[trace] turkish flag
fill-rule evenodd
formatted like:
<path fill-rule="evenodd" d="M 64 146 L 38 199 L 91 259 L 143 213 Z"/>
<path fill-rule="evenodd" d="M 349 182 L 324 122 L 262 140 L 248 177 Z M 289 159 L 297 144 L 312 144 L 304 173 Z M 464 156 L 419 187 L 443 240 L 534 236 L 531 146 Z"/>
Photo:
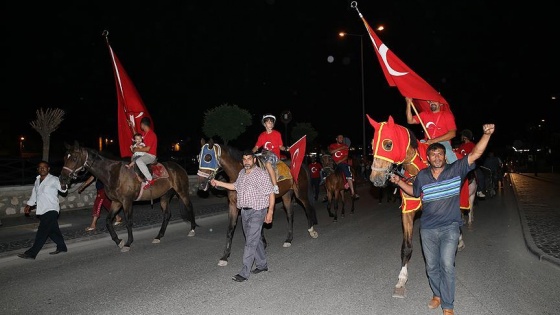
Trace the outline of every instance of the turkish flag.
<path fill-rule="evenodd" d="M 441 107 L 450 110 L 448 103 L 441 94 L 440 94 L 431 86 L 396 56 L 379 38 L 361 14 L 360 15 L 367 30 L 374 47 L 375 51 L 388 84 L 393 87 L 397 87 L 402 96 L 412 98 L 420 111 L 431 110 L 427 101 L 436 101 L 447 106 Z"/>
<path fill-rule="evenodd" d="M 132 153 L 130 149 L 133 139 L 133 134 L 141 132 L 140 125 L 141 118 L 148 117 L 152 120 L 151 129 L 154 129 L 153 121 L 136 88 L 107 40 L 107 44 L 109 49 L 113 67 L 116 86 L 116 91 L 118 104 L 118 125 L 118 138 L 121 157 L 131 157 Z"/>
<path fill-rule="evenodd" d="M 291 156 L 291 163 L 290 172 L 296 183 L 297 183 L 298 179 L 299 172 L 301 167 L 301 165 L 305 156 L 306 148 L 306 135 L 305 135 L 292 145 L 288 150 Z"/>

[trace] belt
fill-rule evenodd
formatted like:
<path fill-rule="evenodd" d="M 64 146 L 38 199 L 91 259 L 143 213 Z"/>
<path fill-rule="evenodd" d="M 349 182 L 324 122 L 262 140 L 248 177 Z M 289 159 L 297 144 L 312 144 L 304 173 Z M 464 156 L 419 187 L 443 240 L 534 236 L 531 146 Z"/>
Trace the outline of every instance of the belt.
<path fill-rule="evenodd" d="M 249 207 L 243 207 L 240 209 L 245 210 L 250 210 L 254 208 Z"/>

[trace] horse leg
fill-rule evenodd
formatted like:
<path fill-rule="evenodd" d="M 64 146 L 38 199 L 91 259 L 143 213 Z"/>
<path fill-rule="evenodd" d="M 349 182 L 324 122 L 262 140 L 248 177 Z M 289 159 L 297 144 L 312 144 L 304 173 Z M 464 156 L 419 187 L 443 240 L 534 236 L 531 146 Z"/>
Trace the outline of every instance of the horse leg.
<path fill-rule="evenodd" d="M 293 239 L 293 224 L 294 214 L 292 204 L 292 192 L 288 192 L 282 196 L 283 203 L 285 212 L 287 217 L 287 227 L 288 233 L 285 241 L 283 245 L 284 248 L 290 247 Z"/>
<path fill-rule="evenodd" d="M 127 232 L 128 232 L 128 237 L 127 241 L 121 249 L 121 252 L 128 252 L 133 241 L 133 235 L 132 231 L 133 223 L 133 216 L 132 201 L 125 201 L 124 203 L 123 201 L 123 206 L 125 215 Z"/>
<path fill-rule="evenodd" d="M 113 225 L 113 221 L 115 217 L 119 211 L 122 206 L 122 203 L 116 201 L 112 201 L 111 204 L 111 209 L 108 213 L 106 219 L 106 224 L 107 230 L 108 230 L 112 240 L 121 248 L 125 245 L 124 244 L 123 240 L 119 239 Z M 126 210 L 122 212 L 126 213 Z"/>
<path fill-rule="evenodd" d="M 231 253 L 231 247 L 234 234 L 237 225 L 239 214 L 240 209 L 237 209 L 235 198 L 231 197 L 231 192 L 227 194 L 230 195 L 229 208 L 228 219 L 229 217 L 229 222 L 226 234 L 226 246 L 224 250 L 223 254 L 218 263 L 218 266 L 227 266 L 229 257 Z"/>
<path fill-rule="evenodd" d="M 152 242 L 153 243 L 155 244 L 160 243 L 161 238 L 165 235 L 166 228 L 171 217 L 171 213 L 168 208 L 170 199 L 172 193 L 168 192 L 167 193 L 163 195 L 160 199 L 160 205 L 162 212 L 163 218 L 161 227 L 159 232 Z"/>
<path fill-rule="evenodd" d="M 330 190 L 328 188 L 327 190 L 327 208 L 329 216 L 330 217 L 334 217 L 334 215 L 331 211 L 332 203 L 332 199 L 333 199 L 331 195 L 332 194 Z"/>
<path fill-rule="evenodd" d="M 194 208 L 189 196 L 188 191 L 180 192 L 177 193 L 181 202 L 180 205 L 180 214 L 184 222 L 190 222 L 191 228 L 187 236 L 191 237 L 195 236 L 195 229 L 198 225 L 196 223 L 195 219 Z"/>
<path fill-rule="evenodd" d="M 301 193 L 299 188 L 293 192 L 295 196 L 303 205 L 306 216 L 308 223 L 308 231 L 309 235 L 313 238 L 318 238 L 318 232 L 314 230 L 314 226 L 317 222 L 316 210 L 314 205 L 311 201 L 311 195 L 309 194 Z M 302 184 L 298 187 L 304 187 Z"/>
<path fill-rule="evenodd" d="M 350 213 L 351 215 L 354 214 L 355 206 L 355 198 L 350 198 L 351 202 L 351 206 Z"/>
<path fill-rule="evenodd" d="M 403 234 L 403 239 L 401 249 L 401 269 L 398 277 L 398 281 L 396 285 L 393 293 L 393 297 L 404 298 L 406 292 L 405 285 L 408 279 L 408 273 L 407 266 L 412 254 L 413 247 L 412 243 L 413 229 L 413 224 L 414 220 L 415 212 L 408 212 L 402 214 Z"/>
<path fill-rule="evenodd" d="M 460 234 L 458 242 L 458 251 L 462 251 L 465 247 L 465 244 L 463 240 L 463 236 L 462 227 L 460 230 Z"/>
<path fill-rule="evenodd" d="M 341 190 L 343 191 L 340 191 L 341 207 L 341 217 L 344 218 L 345 216 L 345 191 Z"/>

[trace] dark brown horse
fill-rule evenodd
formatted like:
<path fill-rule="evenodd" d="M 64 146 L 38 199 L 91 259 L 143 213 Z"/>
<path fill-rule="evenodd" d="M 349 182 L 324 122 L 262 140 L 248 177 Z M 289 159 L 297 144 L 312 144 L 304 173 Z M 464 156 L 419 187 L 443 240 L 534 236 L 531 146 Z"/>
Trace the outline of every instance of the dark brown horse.
<path fill-rule="evenodd" d="M 64 158 L 64 165 L 59 177 L 61 184 L 69 184 L 82 172 L 88 172 L 104 183 L 107 196 L 112 202 L 110 211 L 106 219 L 106 225 L 112 239 L 124 252 L 128 251 L 133 240 L 132 228 L 133 224 L 133 202 L 138 201 L 148 201 L 160 198 L 160 206 L 163 213 L 163 221 L 158 234 L 152 243 L 159 243 L 165 232 L 171 216 L 168 206 L 172 197 L 177 195 L 180 201 L 180 214 L 184 221 L 190 221 L 191 229 L 187 236 L 194 236 L 196 226 L 194 212 L 189 193 L 189 180 L 187 172 L 179 165 L 172 161 L 158 163 L 150 166 L 156 182 L 148 189 L 144 190 L 143 185 L 134 169 L 125 167 L 127 163 L 123 161 L 109 159 L 100 155 L 98 151 L 80 146 L 76 142 L 74 146 L 66 145 L 67 152 Z M 122 207 L 128 233 L 127 243 L 118 238 L 113 226 L 112 221 Z"/>
<path fill-rule="evenodd" d="M 327 165 L 324 169 L 327 176 L 326 176 L 324 185 L 326 190 L 328 216 L 333 218 L 333 222 L 337 222 L 338 218 L 338 213 L 339 203 L 341 203 L 341 217 L 345 218 L 345 192 L 349 191 L 349 187 L 346 180 L 344 172 L 334 166 L 331 155 L 322 155 L 322 161 L 323 165 Z M 355 199 L 350 196 L 351 204 L 350 213 L 353 214 L 355 207 Z M 356 180 L 356 174 L 355 169 L 351 166 L 352 177 Z M 334 208 L 334 212 L 331 212 L 331 208 Z"/>
<path fill-rule="evenodd" d="M 287 223 L 288 234 L 282 247 L 290 247 L 293 239 L 293 221 L 294 215 L 292 203 L 295 200 L 299 201 L 304 208 L 308 223 L 308 233 L 313 238 L 317 238 L 318 234 L 314 228 L 317 223 L 316 213 L 312 200 L 311 176 L 309 170 L 306 165 L 302 165 L 298 177 L 298 181 L 296 184 L 289 174 L 289 166 L 284 162 L 279 162 L 278 167 L 280 174 L 285 174 L 287 178 L 279 181 L 278 180 L 279 192 L 276 197 L 281 198 L 287 218 Z M 241 152 L 233 148 L 226 145 L 215 144 L 211 138 L 207 144 L 205 140 L 201 141 L 202 147 L 199 157 L 199 168 L 198 172 L 199 184 L 199 190 L 206 191 L 209 189 L 209 181 L 223 171 L 231 183 L 235 182 L 239 173 L 243 168 L 241 156 Z M 237 225 L 239 214 L 239 210 L 237 207 L 237 195 L 235 191 L 228 191 L 229 221 L 226 236 L 226 245 L 223 254 L 218 263 L 219 266 L 226 266 L 231 252 L 231 246 L 234 233 Z M 264 232 L 264 228 L 262 236 L 265 246 Z"/>
<path fill-rule="evenodd" d="M 411 185 L 417 173 L 428 166 L 426 155 L 427 144 L 420 142 L 410 130 L 403 126 L 396 124 L 391 116 L 386 122 L 376 122 L 368 115 L 369 122 L 376 129 L 372 140 L 373 156 L 372 170 L 370 176 L 370 180 L 375 187 L 386 187 L 389 176 L 393 173 L 400 173 Z M 401 202 L 403 237 L 401 248 L 401 268 L 392 297 L 404 298 L 405 294 L 405 285 L 408 279 L 408 271 L 407 266 L 412 254 L 412 245 L 413 227 L 416 216 L 421 210 L 421 199 L 407 195 L 400 189 L 402 204 Z M 476 190 L 476 181 L 466 181 L 461 190 L 461 211 L 472 207 Z M 461 232 L 458 247 L 459 251 L 465 247 Z M 398 172 L 398 166 L 402 166 L 404 173 Z"/>

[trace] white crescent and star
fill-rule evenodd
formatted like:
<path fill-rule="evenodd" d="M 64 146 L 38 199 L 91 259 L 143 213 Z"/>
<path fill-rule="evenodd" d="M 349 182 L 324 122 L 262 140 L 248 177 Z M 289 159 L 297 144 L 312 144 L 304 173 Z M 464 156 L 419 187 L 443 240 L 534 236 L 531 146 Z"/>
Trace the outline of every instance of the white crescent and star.
<path fill-rule="evenodd" d="M 271 151 L 275 148 L 274 147 L 270 141 L 268 141 L 263 145 L 264 149 L 265 149 L 269 151 Z"/>
<path fill-rule="evenodd" d="M 378 48 L 374 38 L 370 35 L 370 37 L 382 59 L 384 64 L 388 71 L 392 76 L 403 76 L 408 74 L 408 72 L 400 72 L 395 70 L 390 66 L 388 61 L 387 58 L 387 54 L 389 50 L 389 49 L 386 45 L 382 43 Z"/>
<path fill-rule="evenodd" d="M 430 121 L 431 122 L 428 122 L 425 126 L 426 128 L 430 128 L 431 124 L 432 125 L 435 127 L 436 127 L 435 123 Z"/>
<path fill-rule="evenodd" d="M 338 151 L 334 153 L 334 156 L 337 157 L 341 157 L 343 155 L 341 151 Z"/>

